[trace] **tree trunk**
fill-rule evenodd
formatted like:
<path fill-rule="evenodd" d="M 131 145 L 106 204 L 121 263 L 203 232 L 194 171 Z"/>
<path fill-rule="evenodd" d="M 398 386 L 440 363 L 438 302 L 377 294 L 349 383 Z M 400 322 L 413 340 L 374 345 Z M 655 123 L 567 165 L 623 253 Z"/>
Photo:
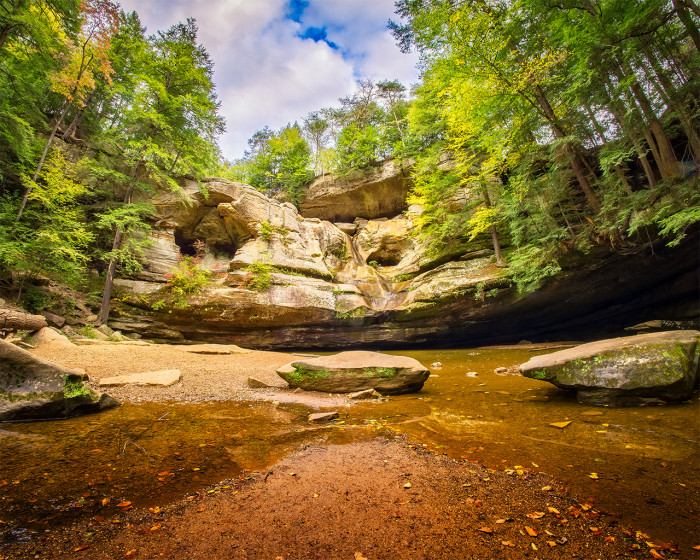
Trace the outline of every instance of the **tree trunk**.
<path fill-rule="evenodd" d="M 660 161 L 660 171 L 663 179 L 674 176 L 677 166 L 677 159 L 671 143 L 647 97 L 637 79 L 633 69 L 625 62 L 618 59 L 622 70 L 629 76 L 633 77 L 630 88 L 640 107 L 649 125 L 649 129 L 657 145 Z"/>
<path fill-rule="evenodd" d="M 114 278 L 117 264 L 117 260 L 113 253 L 120 249 L 123 239 L 123 230 L 119 227 L 116 228 L 112 249 L 112 255 L 106 273 L 105 285 L 101 307 L 98 319 L 98 324 L 103 324 L 107 322 L 109 311 Z M 124 204 L 130 204 L 135 189 L 135 185 L 140 173 L 143 162 L 141 159 L 137 164 L 132 175 L 132 181 L 125 195 Z"/>
<path fill-rule="evenodd" d="M 566 143 L 565 152 L 571 159 L 570 166 L 585 196 L 595 213 L 599 213 L 601 206 L 600 201 L 591 186 L 587 176 L 584 172 L 580 156 Z M 545 116 L 549 122 L 555 137 L 562 139 L 566 137 L 566 134 L 560 125 L 554 111 L 540 86 L 534 85 L 535 96 L 542 109 Z"/>
<path fill-rule="evenodd" d="M 495 225 L 491 223 L 490 229 L 494 250 L 498 266 L 503 266 L 503 261 L 501 248 L 499 239 L 497 231 Z M 483 192 L 484 202 L 487 209 L 492 207 L 487 187 L 485 185 L 483 188 Z"/>
<path fill-rule="evenodd" d="M 606 145 L 608 142 L 605 136 L 604 130 L 596 118 L 590 106 L 584 104 L 584 108 L 599 138 L 603 145 Z M 614 167 L 618 178 L 623 186 L 627 194 L 632 194 L 632 190 L 624 171 L 620 165 L 616 164 Z"/>
<path fill-rule="evenodd" d="M 651 82 L 655 85 L 657 90 L 668 107 L 677 112 L 682 126 L 689 143 L 693 157 L 696 162 L 700 161 L 700 136 L 691 116 L 686 109 L 682 100 L 676 99 L 677 91 L 674 87 L 671 81 L 664 71 L 658 59 L 648 46 L 644 50 L 647 58 L 658 80 L 653 80 L 649 77 Z"/>
<path fill-rule="evenodd" d="M 698 29 L 695 25 L 686 5 L 686 3 L 682 0 L 673 0 L 673 4 L 679 19 L 686 29 L 687 30 L 695 45 L 697 50 L 700 52 L 700 33 Z M 697 5 L 693 7 L 697 9 Z M 697 16 L 697 11 L 695 10 Z M 691 6 L 692 2 L 690 2 Z"/>
<path fill-rule="evenodd" d="M 57 131 L 66 115 L 68 110 L 72 102 L 66 101 L 65 105 L 60 114 L 58 119 L 51 132 L 43 151 L 34 174 L 32 178 L 32 182 L 36 182 L 45 162 L 49 150 L 55 138 Z M 31 186 L 26 189 L 19 209 L 14 221 L 16 225 L 21 218 L 27 203 L 31 190 Z"/>
<path fill-rule="evenodd" d="M 33 331 L 38 330 L 47 326 L 47 321 L 42 315 L 35 315 L 9 309 L 0 309 L 0 331 L 7 331 L 28 330 Z"/>

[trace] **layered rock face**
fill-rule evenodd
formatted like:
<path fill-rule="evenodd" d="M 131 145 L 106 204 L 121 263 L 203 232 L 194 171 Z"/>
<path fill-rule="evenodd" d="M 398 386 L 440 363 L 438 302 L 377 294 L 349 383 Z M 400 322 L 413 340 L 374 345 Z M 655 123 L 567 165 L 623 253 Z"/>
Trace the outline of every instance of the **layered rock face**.
<path fill-rule="evenodd" d="M 406 199 L 412 185 L 408 171 L 392 160 L 388 160 L 378 167 L 362 172 L 356 171 L 345 177 L 340 178 L 333 175 L 326 175 L 315 178 L 300 205 L 300 210 L 303 215 L 310 218 L 317 218 L 334 222 L 351 222 L 358 217 L 366 219 L 395 216 L 407 208 Z"/>
<path fill-rule="evenodd" d="M 696 298 L 698 266 L 697 235 L 689 235 L 689 242 L 671 252 L 658 247 L 643 254 L 606 254 L 566 273 L 533 294 L 522 298 L 506 278 L 507 269 L 497 267 L 489 238 L 478 239 L 446 253 L 434 256 L 414 233 L 420 207 L 406 208 L 407 179 L 401 169 L 389 166 L 370 172 L 364 181 L 350 177 L 343 185 L 336 179 L 333 193 L 313 184 L 299 210 L 291 204 L 271 200 L 248 185 L 212 178 L 201 186 L 193 181 L 184 181 L 182 194 L 167 194 L 156 200 L 157 217 L 143 271 L 133 278 L 116 280 L 110 327 L 164 341 L 198 340 L 263 348 L 340 348 L 418 344 L 463 346 L 482 343 L 585 336 L 587 328 L 598 337 L 605 327 L 620 328 L 656 317 L 696 316 L 698 311 L 681 308 Z M 200 252 L 200 267 L 211 272 L 209 286 L 178 298 L 166 276 L 178 267 L 180 257 Z M 339 209 L 323 214 L 314 211 L 325 207 Z M 394 194 L 382 198 L 383 187 Z M 380 199 L 375 207 L 364 201 Z M 306 213 L 335 219 L 336 223 Z"/>

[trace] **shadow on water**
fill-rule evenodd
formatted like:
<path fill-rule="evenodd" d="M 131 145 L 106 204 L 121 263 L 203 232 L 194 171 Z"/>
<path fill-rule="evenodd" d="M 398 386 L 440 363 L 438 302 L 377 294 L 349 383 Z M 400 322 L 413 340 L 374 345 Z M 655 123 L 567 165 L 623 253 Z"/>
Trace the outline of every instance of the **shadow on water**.
<path fill-rule="evenodd" d="M 345 443 L 368 439 L 378 434 L 401 434 L 411 441 L 451 457 L 475 461 L 516 473 L 545 472 L 583 498 L 594 497 L 599 504 L 637 523 L 653 523 L 655 516 L 670 516 L 679 532 L 698 526 L 698 399 L 679 405 L 613 409 L 584 406 L 548 384 L 510 374 L 496 375 L 494 368 L 522 363 L 534 354 L 527 349 L 437 350 L 391 352 L 414 357 L 425 364 L 442 361 L 420 393 L 392 397 L 385 402 L 361 402 L 340 410 L 340 420 L 322 427 L 306 423 L 309 409 L 300 405 L 263 402 L 231 402 L 208 404 L 127 404 L 99 415 L 52 422 L 0 425 L 0 528 L 6 536 L 21 528 L 40 531 L 90 517 L 109 517 L 129 507 L 152 507 L 166 504 L 228 478 L 245 477 L 247 472 L 265 469 L 303 445 Z M 551 424 L 569 422 L 562 428 Z"/>

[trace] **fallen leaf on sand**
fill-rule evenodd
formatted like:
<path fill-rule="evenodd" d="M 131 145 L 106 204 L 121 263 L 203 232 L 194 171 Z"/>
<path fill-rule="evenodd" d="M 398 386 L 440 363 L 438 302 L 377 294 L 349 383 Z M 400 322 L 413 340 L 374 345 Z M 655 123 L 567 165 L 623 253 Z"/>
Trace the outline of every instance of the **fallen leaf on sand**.
<path fill-rule="evenodd" d="M 593 472 L 591 474 L 590 472 L 589 478 L 590 478 L 594 480 L 600 479 L 597 473 Z"/>
<path fill-rule="evenodd" d="M 360 552 L 355 552 L 354 556 L 355 560 L 367 560 L 367 558 L 363 556 L 364 555 Z"/>
<path fill-rule="evenodd" d="M 105 506 L 110 502 L 110 498 L 105 498 L 101 500 L 102 505 Z"/>
<path fill-rule="evenodd" d="M 615 541 L 615 537 L 611 536 L 609 536 L 605 538 L 605 542 L 610 543 L 614 543 Z"/>
<path fill-rule="evenodd" d="M 545 513 L 543 512 L 531 512 L 526 514 L 526 517 L 533 520 L 539 519 L 543 517 L 544 517 Z"/>
<path fill-rule="evenodd" d="M 78 547 L 73 550 L 73 552 L 77 552 L 85 550 L 89 548 L 88 545 L 85 545 Z"/>
<path fill-rule="evenodd" d="M 550 426 L 555 427 L 561 429 L 566 428 L 569 424 L 573 423 L 570 421 L 563 421 L 565 422 L 560 422 L 550 423 Z"/>
<path fill-rule="evenodd" d="M 554 547 L 558 545 L 557 544 L 555 541 L 549 540 L 551 541 L 547 541 L 547 543 L 550 547 Z"/>
<path fill-rule="evenodd" d="M 534 529 L 530 527 L 526 526 L 525 525 L 525 529 L 529 536 L 534 537 L 538 536 L 538 532 Z"/>
<path fill-rule="evenodd" d="M 148 510 L 153 514 L 159 514 L 161 510 L 160 509 L 159 507 L 153 507 Z"/>
<path fill-rule="evenodd" d="M 502 546 L 515 547 L 515 544 L 509 541 L 501 541 Z"/>
<path fill-rule="evenodd" d="M 560 511 L 553 507 L 548 507 L 548 512 L 551 513 L 558 515 L 560 514 Z"/>
<path fill-rule="evenodd" d="M 552 489 L 552 487 L 548 485 L 549 486 L 545 486 L 541 488 L 541 490 L 546 492 L 547 491 L 551 491 Z"/>
<path fill-rule="evenodd" d="M 131 506 L 131 502 L 127 501 L 125 501 L 118 504 L 117 507 L 126 507 Z"/>
<path fill-rule="evenodd" d="M 412 487 L 411 483 L 409 482 L 405 484 L 402 487 L 407 489 Z"/>
<path fill-rule="evenodd" d="M 652 558 L 659 559 L 663 560 L 664 558 L 664 556 L 663 556 L 655 550 L 653 549 L 652 549 L 649 551 Z"/>
<path fill-rule="evenodd" d="M 157 524 L 150 528 L 150 531 L 157 531 L 162 528 L 162 524 Z"/>
<path fill-rule="evenodd" d="M 487 533 L 493 533 L 493 530 L 488 527 L 482 527 L 478 529 L 480 532 Z"/>
<path fill-rule="evenodd" d="M 125 558 L 129 558 L 135 556 L 137 553 L 137 549 L 133 549 L 129 551 L 124 555 Z"/>

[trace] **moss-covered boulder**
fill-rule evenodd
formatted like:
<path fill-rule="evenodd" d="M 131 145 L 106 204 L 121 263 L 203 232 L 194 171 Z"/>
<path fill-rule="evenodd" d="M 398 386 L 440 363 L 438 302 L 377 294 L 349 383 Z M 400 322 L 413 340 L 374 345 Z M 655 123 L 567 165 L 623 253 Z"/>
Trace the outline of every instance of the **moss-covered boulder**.
<path fill-rule="evenodd" d="M 348 351 L 333 355 L 292 362 L 279 369 L 277 373 L 288 382 L 291 388 L 298 387 L 305 390 L 335 393 L 351 393 L 368 389 L 374 389 L 383 395 L 398 394 L 420 391 L 429 376 L 429 370 L 419 362 L 412 358 L 365 351 Z"/>
<path fill-rule="evenodd" d="M 8 342 L 0 339 L 0 421 L 37 420 L 63 418 L 96 412 L 117 406 L 118 402 L 108 395 L 96 392 L 84 384 L 87 379 L 86 374 L 56 365 L 40 359 Z"/>
<path fill-rule="evenodd" d="M 698 385 L 698 367 L 700 356 L 700 331 L 691 330 L 663 332 L 599 341 L 552 353 L 534 357 L 520 367 L 524 376 L 549 382 L 563 389 L 575 391 L 579 401 L 589 404 L 618 406 L 640 404 L 650 399 L 659 399 L 665 401 L 679 401 L 687 399 Z"/>

